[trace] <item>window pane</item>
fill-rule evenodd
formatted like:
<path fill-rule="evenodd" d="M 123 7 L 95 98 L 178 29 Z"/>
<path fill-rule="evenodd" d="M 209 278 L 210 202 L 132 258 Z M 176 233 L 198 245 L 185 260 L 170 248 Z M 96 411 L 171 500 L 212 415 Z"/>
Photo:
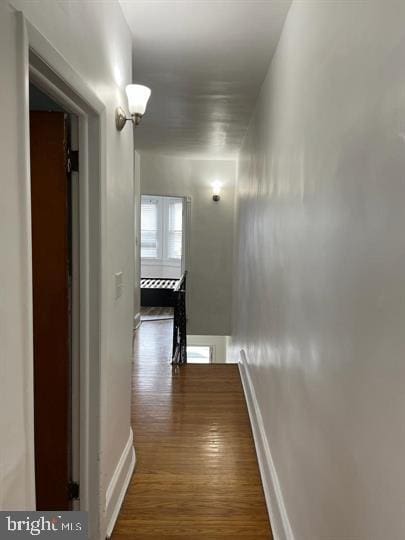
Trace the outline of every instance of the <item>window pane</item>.
<path fill-rule="evenodd" d="M 158 205 L 157 201 L 149 200 L 143 200 L 141 204 L 141 258 L 158 258 Z"/>
<path fill-rule="evenodd" d="M 167 244 L 167 251 L 168 249 L 167 257 L 171 259 L 181 259 L 182 253 L 182 201 L 169 201 L 169 217 L 168 221 Z"/>
<path fill-rule="evenodd" d="M 187 363 L 210 363 L 211 359 L 211 350 L 210 346 L 187 346 Z"/>

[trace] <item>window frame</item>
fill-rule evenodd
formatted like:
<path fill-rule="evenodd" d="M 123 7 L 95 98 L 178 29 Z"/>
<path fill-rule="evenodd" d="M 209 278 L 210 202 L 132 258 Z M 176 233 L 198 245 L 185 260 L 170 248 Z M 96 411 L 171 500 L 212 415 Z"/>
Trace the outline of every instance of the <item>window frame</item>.
<path fill-rule="evenodd" d="M 166 234 L 163 234 L 164 227 L 162 227 L 162 231 L 163 241 L 162 248 L 163 246 L 162 260 L 165 265 L 172 266 L 181 266 L 183 257 L 183 252 L 184 248 L 183 243 L 183 232 L 185 215 L 184 214 L 184 199 L 180 197 L 162 197 L 163 201 L 163 221 L 167 226 Z M 170 203 L 174 201 L 175 202 L 180 202 L 182 206 L 182 218 L 181 239 L 181 254 L 179 258 L 168 257 L 169 234 L 170 210 Z"/>
<path fill-rule="evenodd" d="M 152 261 L 158 261 L 162 260 L 163 256 L 163 249 L 162 240 L 163 229 L 161 221 L 162 217 L 161 214 L 160 201 L 158 197 L 148 196 L 141 196 L 141 210 L 140 214 L 141 222 L 140 234 L 141 240 L 140 250 L 141 254 L 141 259 L 149 262 Z M 144 199 L 145 202 L 156 203 L 157 211 L 157 247 L 157 251 L 158 257 L 142 257 L 142 203 Z"/>

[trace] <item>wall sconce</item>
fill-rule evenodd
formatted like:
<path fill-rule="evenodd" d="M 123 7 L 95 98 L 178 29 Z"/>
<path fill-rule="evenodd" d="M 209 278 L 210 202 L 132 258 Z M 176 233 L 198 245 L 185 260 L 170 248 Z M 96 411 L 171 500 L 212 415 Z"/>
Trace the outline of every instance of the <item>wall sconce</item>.
<path fill-rule="evenodd" d="M 118 131 L 121 131 L 124 127 L 127 121 L 131 121 L 136 126 L 138 126 L 145 112 L 148 101 L 152 91 L 146 86 L 135 84 L 126 85 L 126 91 L 128 102 L 128 106 L 130 117 L 128 118 L 125 111 L 120 106 L 116 110 L 116 127 Z"/>
<path fill-rule="evenodd" d="M 213 197 L 212 198 L 214 202 L 218 202 L 220 199 L 221 188 L 222 186 L 220 182 L 219 181 L 215 181 L 212 185 L 212 193 Z"/>

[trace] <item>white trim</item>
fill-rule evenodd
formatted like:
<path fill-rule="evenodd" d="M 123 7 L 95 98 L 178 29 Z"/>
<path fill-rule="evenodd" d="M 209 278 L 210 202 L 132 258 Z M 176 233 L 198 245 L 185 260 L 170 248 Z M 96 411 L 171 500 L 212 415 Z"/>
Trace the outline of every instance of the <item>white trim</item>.
<path fill-rule="evenodd" d="M 17 84 L 21 92 L 21 114 L 16 119 L 19 129 L 20 152 L 18 156 L 19 160 L 19 173 L 21 177 L 21 189 L 20 198 L 23 222 L 22 227 L 23 240 L 22 244 L 23 252 L 23 265 L 24 293 L 28 293 L 26 299 L 27 303 L 25 311 L 26 318 L 23 322 L 26 330 L 27 346 L 26 351 L 27 363 L 24 367 L 24 375 L 26 379 L 25 388 L 25 394 L 24 411 L 27 423 L 27 498 L 27 509 L 36 510 L 35 477 L 35 442 L 34 419 L 33 331 L 32 278 L 32 244 L 31 229 L 32 225 L 31 210 L 31 182 L 30 159 L 26 159 L 30 154 L 29 103 L 29 83 L 27 74 L 29 69 L 29 40 L 25 20 L 21 12 L 16 12 L 17 26 L 17 52 L 19 59 Z"/>
<path fill-rule="evenodd" d="M 106 499 L 105 510 L 107 526 L 106 534 L 107 538 L 111 537 L 118 516 L 135 467 L 136 460 L 135 451 L 133 445 L 133 435 L 132 428 L 130 428 L 129 437 L 118 463 L 106 492 Z"/>
<path fill-rule="evenodd" d="M 101 382 L 101 353 L 106 333 L 102 331 L 103 270 L 101 247 L 101 236 L 105 225 L 102 218 L 105 211 L 104 197 L 105 175 L 105 133 L 106 113 L 104 105 L 88 85 L 35 26 L 28 21 L 21 12 L 16 12 L 24 30 L 21 43 L 22 53 L 27 60 L 24 65 L 24 80 L 27 91 L 29 78 L 70 112 L 78 115 L 80 136 L 79 140 L 80 170 L 79 196 L 80 244 L 80 510 L 89 512 L 89 526 L 92 540 L 99 539 L 101 531 L 100 498 L 100 408 Z M 26 91 L 23 108 L 25 112 L 25 129 L 29 134 L 29 97 Z M 27 256 L 27 265 L 33 265 L 30 245 Z M 25 150 L 27 164 L 30 160 L 29 146 Z M 25 181 L 30 185 L 29 170 Z M 27 190 L 30 205 L 30 191 L 28 186 Z M 32 433 L 32 445 L 35 440 Z"/>
<path fill-rule="evenodd" d="M 267 506 L 271 523 L 273 535 L 275 540 L 294 540 L 294 536 L 292 530 L 288 517 L 282 493 L 266 434 L 259 406 L 257 400 L 253 384 L 250 376 L 246 352 L 242 349 L 240 352 L 241 360 L 239 364 L 239 369 L 249 414 L 263 486 Z"/>
<path fill-rule="evenodd" d="M 72 476 L 72 481 L 80 483 L 80 429 L 81 425 L 80 410 L 80 370 L 81 366 L 80 357 L 80 304 L 81 300 L 80 293 L 80 184 L 80 176 L 78 171 L 72 171 L 71 176 L 71 243 L 72 271 L 71 292 L 72 308 L 71 319 L 71 408 L 72 417 L 71 420 Z M 79 136 L 78 116 L 70 114 L 71 132 L 70 147 L 74 150 L 79 150 L 78 140 Z M 73 501 L 73 510 L 80 510 L 80 501 Z"/>
<path fill-rule="evenodd" d="M 191 247 L 191 204 L 192 200 L 190 196 L 184 196 L 183 216 L 184 220 L 183 233 L 183 249 L 184 247 L 183 255 L 181 260 L 182 264 L 181 272 L 184 273 L 185 271 L 190 269 Z"/>
<path fill-rule="evenodd" d="M 141 323 L 141 315 L 139 311 L 134 317 L 134 328 L 135 330 L 138 329 Z"/>
<path fill-rule="evenodd" d="M 144 257 L 143 259 L 142 257 L 142 262 L 147 266 L 155 266 L 159 267 L 163 266 L 173 268 L 177 268 L 181 271 L 181 259 L 179 259 L 180 263 L 175 263 L 174 264 L 173 259 L 154 258 L 150 258 Z"/>

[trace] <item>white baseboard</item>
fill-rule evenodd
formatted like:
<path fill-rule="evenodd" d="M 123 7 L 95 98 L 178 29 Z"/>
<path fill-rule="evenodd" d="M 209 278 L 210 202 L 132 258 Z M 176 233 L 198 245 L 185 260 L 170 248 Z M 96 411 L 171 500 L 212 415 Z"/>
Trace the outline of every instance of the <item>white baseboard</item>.
<path fill-rule="evenodd" d="M 248 409 L 255 444 L 265 497 L 275 540 L 294 540 L 294 537 L 286 510 L 277 474 L 272 457 L 265 431 L 253 384 L 249 372 L 249 367 L 245 351 L 241 350 L 241 360 L 239 364 L 239 369 Z"/>
<path fill-rule="evenodd" d="M 140 326 L 141 322 L 141 315 L 139 311 L 134 317 L 134 328 L 135 330 Z"/>
<path fill-rule="evenodd" d="M 106 537 L 110 539 L 129 484 L 134 470 L 136 461 L 135 452 L 133 445 L 133 433 L 131 427 L 129 437 L 121 456 L 107 489 L 106 496 L 105 514 L 107 526 Z"/>

